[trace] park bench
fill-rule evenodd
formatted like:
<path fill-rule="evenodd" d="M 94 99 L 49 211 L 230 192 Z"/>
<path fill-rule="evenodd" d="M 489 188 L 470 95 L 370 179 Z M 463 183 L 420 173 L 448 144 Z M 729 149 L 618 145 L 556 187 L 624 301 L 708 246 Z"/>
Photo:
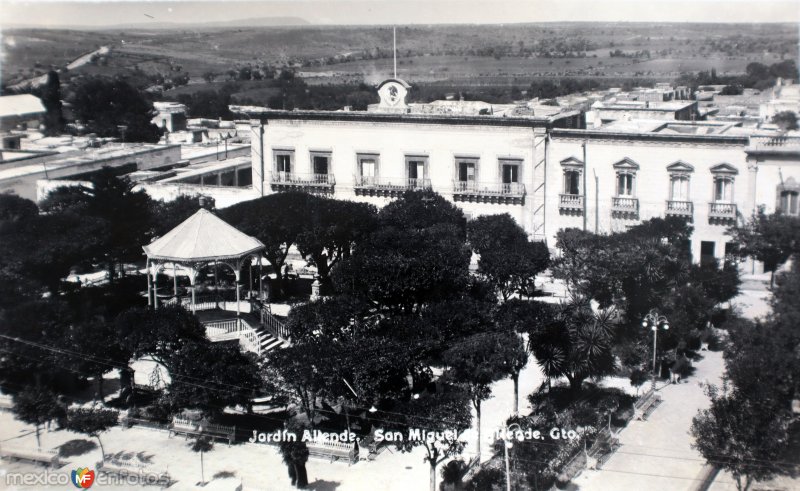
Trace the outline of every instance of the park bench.
<path fill-rule="evenodd" d="M 98 462 L 96 468 L 99 473 L 112 474 L 124 477 L 135 477 L 144 484 L 160 484 L 169 487 L 173 481 L 171 477 L 167 471 L 159 471 L 145 464 L 114 461 Z"/>
<path fill-rule="evenodd" d="M 206 423 L 200 423 L 184 418 L 175 416 L 169 426 L 169 434 L 170 438 L 174 434 L 185 434 L 187 438 L 191 436 L 205 435 L 213 439 L 220 439 L 228 441 L 229 446 L 235 441 L 235 426 L 228 426 Z"/>
<path fill-rule="evenodd" d="M 380 452 L 383 446 L 383 442 L 376 442 L 373 436 L 371 435 L 362 439 L 358 442 L 360 449 L 367 451 L 365 452 L 361 452 L 359 455 L 360 460 L 375 460 Z"/>
<path fill-rule="evenodd" d="M 337 442 L 325 441 L 323 442 L 308 442 L 307 446 L 310 456 L 327 459 L 331 462 L 341 459 L 346 459 L 349 465 L 355 463 L 357 459 L 355 451 L 354 443 L 346 442 Z"/>
<path fill-rule="evenodd" d="M 11 396 L 6 394 L 0 394 L 0 409 L 5 410 L 9 410 L 10 412 L 13 408 L 13 400 Z"/>
<path fill-rule="evenodd" d="M 646 420 L 649 415 L 661 402 L 661 396 L 651 389 L 651 390 L 644 394 L 634 405 L 634 413 L 637 420 Z"/>
<path fill-rule="evenodd" d="M 597 435 L 593 444 L 587 451 L 587 461 L 591 461 L 594 465 L 588 467 L 595 469 L 600 469 L 602 466 L 610 457 L 619 445 L 619 441 L 617 437 L 612 434 L 608 428 L 606 428 Z"/>
<path fill-rule="evenodd" d="M 0 457 L 6 458 L 10 460 L 22 460 L 37 463 L 45 464 L 49 466 L 56 467 L 62 465 L 56 450 L 37 448 L 31 448 L 11 447 L 4 445 L 0 449 Z"/>

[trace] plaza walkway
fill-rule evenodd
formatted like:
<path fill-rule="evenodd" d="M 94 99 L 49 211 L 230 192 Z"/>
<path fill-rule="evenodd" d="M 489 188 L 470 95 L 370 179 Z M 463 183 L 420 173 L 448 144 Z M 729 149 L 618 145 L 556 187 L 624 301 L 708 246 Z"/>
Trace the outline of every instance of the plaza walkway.
<path fill-rule="evenodd" d="M 696 372 L 682 384 L 658 385 L 663 402 L 646 421 L 633 421 L 621 432 L 620 439 L 621 447 L 600 470 L 586 470 L 575 480 L 580 490 L 635 490 L 644 489 L 656 491 L 693 490 L 698 485 L 705 461 L 698 451 L 691 449 L 692 438 L 689 432 L 693 418 L 699 410 L 709 407 L 709 401 L 703 390 L 703 383 L 721 384 L 721 378 L 724 372 L 724 362 L 721 352 L 702 352 L 704 359 L 694 364 Z M 769 311 L 768 274 L 744 276 L 740 294 L 733 302 L 741 311 L 743 316 L 752 319 L 766 316 Z M 717 490 L 736 489 L 730 476 L 720 473 L 711 489 Z"/>

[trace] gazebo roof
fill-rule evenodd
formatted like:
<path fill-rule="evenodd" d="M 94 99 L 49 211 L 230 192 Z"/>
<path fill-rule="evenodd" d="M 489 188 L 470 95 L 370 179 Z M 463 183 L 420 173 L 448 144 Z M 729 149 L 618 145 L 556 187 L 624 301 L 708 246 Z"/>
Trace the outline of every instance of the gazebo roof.
<path fill-rule="evenodd" d="M 263 249 L 265 246 L 258 240 L 243 233 L 205 209 L 200 209 L 193 215 L 164 235 L 143 248 L 149 259 L 157 259 L 176 262 L 191 263 L 218 260 L 238 259 Z"/>

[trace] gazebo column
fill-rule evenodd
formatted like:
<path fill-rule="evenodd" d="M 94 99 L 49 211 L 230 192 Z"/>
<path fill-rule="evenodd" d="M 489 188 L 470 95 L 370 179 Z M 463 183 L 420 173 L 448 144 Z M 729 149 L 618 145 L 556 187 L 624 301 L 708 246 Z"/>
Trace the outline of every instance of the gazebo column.
<path fill-rule="evenodd" d="M 196 314 L 196 279 L 197 271 L 195 266 L 191 266 L 190 274 L 189 275 L 191 294 L 191 311 Z"/>
<path fill-rule="evenodd" d="M 219 296 L 218 273 L 218 264 L 216 260 L 214 262 L 214 283 L 215 287 L 214 294 L 216 308 L 219 309 Z"/>
<path fill-rule="evenodd" d="M 259 299 L 260 301 L 264 301 L 263 294 L 263 277 L 262 264 L 263 258 L 259 254 L 258 258 L 259 262 L 258 263 L 259 285 Z"/>
<path fill-rule="evenodd" d="M 152 306 L 152 288 L 150 274 L 150 263 L 149 258 L 146 262 L 146 270 L 147 292 L 147 300 L 148 308 Z"/>
<path fill-rule="evenodd" d="M 153 273 L 153 302 L 154 310 L 158 310 L 158 289 L 157 280 L 158 268 L 156 267 L 154 272 Z"/>
<path fill-rule="evenodd" d="M 174 296 L 176 300 L 175 299 L 176 303 L 178 301 L 177 296 L 178 296 L 177 285 L 177 270 L 176 265 L 177 264 L 173 263 L 173 296 Z"/>

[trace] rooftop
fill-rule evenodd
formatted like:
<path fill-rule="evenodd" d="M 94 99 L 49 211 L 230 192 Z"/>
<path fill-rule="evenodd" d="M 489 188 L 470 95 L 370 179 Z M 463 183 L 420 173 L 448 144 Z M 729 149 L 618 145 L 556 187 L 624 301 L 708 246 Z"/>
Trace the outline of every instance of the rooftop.
<path fill-rule="evenodd" d="M 241 232 L 206 209 L 200 209 L 193 215 L 164 235 L 143 248 L 149 259 L 158 259 L 170 261 L 189 262 L 198 262 L 216 260 L 237 259 L 264 248 L 260 241 Z"/>
<path fill-rule="evenodd" d="M 4 117 L 42 114 L 47 111 L 38 97 L 28 94 L 15 95 L 0 96 L 0 118 Z"/>

